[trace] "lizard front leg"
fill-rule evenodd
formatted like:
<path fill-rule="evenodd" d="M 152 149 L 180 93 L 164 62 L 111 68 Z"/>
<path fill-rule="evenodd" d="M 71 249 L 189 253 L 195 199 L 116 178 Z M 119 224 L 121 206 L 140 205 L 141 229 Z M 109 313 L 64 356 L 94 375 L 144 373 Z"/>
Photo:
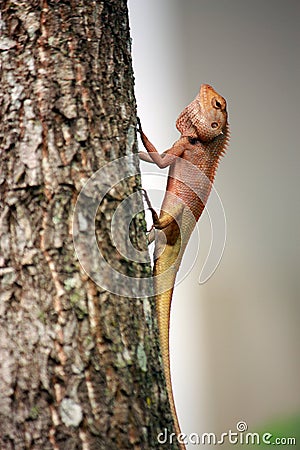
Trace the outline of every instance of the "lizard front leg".
<path fill-rule="evenodd" d="M 141 125 L 139 118 L 137 130 L 140 134 L 142 142 L 144 146 L 148 153 L 139 152 L 139 157 L 143 160 L 147 162 L 151 162 L 156 164 L 159 168 L 165 168 L 169 166 L 176 161 L 176 158 L 181 156 L 186 148 L 186 138 L 181 138 L 173 144 L 173 146 L 165 151 L 161 155 L 154 146 L 149 140 L 143 131 Z"/>

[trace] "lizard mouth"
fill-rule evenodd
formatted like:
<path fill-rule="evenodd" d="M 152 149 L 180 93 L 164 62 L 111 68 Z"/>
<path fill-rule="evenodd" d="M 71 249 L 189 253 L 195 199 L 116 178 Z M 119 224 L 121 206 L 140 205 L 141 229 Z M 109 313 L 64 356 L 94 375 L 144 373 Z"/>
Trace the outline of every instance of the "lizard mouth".
<path fill-rule="evenodd" d="M 208 94 L 210 93 L 214 93 L 215 96 L 217 94 L 211 86 L 207 84 L 202 84 L 200 87 L 200 93 L 199 91 L 200 96 L 200 100 L 202 104 L 207 105 L 208 103 Z"/>
<path fill-rule="evenodd" d="M 225 99 L 218 94 L 210 85 L 206 84 L 202 84 L 200 87 L 199 97 L 200 95 L 200 101 L 203 106 L 208 108 L 212 106 L 215 110 L 224 111 L 226 108 L 226 103 Z"/>

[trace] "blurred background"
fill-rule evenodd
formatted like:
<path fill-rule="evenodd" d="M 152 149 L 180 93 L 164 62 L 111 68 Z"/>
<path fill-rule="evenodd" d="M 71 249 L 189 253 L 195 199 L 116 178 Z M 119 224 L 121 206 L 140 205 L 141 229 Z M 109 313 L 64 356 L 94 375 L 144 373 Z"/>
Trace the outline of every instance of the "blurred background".
<path fill-rule="evenodd" d="M 221 197 L 227 220 L 227 239 L 223 258 L 214 275 L 202 286 L 198 282 L 211 234 L 207 216 L 200 220 L 200 255 L 190 273 L 175 289 L 171 320 L 171 359 L 175 399 L 182 430 L 188 434 L 193 433 L 236 431 L 236 422 L 245 421 L 250 432 L 266 431 L 296 436 L 300 429 L 300 359 L 299 351 L 300 333 L 299 320 L 300 312 L 299 239 L 300 219 L 299 196 L 299 82 L 300 2 L 296 0 L 275 1 L 205 0 L 129 0 L 133 54 L 138 112 L 144 131 L 160 152 L 170 147 L 179 136 L 174 124 L 181 110 L 197 95 L 201 83 L 209 83 L 227 100 L 232 137 L 227 155 L 222 159 L 216 178 L 216 187 Z M 142 168 L 148 178 L 149 166 L 142 162 Z M 189 264 L 189 249 L 184 260 Z"/>

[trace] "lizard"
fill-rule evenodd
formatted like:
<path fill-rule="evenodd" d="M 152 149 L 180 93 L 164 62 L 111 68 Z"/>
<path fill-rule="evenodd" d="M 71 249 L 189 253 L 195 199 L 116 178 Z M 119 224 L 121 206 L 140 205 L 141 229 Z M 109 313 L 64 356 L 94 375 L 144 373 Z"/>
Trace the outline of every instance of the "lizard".
<path fill-rule="evenodd" d="M 171 381 L 169 346 L 169 331 L 172 296 L 176 277 L 185 248 L 192 232 L 204 209 L 213 184 L 216 171 L 220 158 L 225 152 L 229 141 L 229 125 L 225 99 L 220 95 L 208 84 L 201 84 L 199 92 L 195 99 L 182 111 L 176 122 L 176 127 L 181 135 L 172 147 L 160 154 L 149 140 L 143 131 L 139 119 L 137 129 L 141 137 L 142 144 L 148 152 L 139 152 L 140 159 L 149 162 L 154 163 L 161 168 L 169 167 L 167 186 L 159 217 L 154 211 L 146 193 L 146 200 L 153 217 L 152 233 L 149 233 L 149 241 L 155 239 L 154 262 L 153 268 L 155 301 L 161 351 L 168 398 L 178 442 L 181 450 L 185 449 L 183 442 L 175 406 Z"/>

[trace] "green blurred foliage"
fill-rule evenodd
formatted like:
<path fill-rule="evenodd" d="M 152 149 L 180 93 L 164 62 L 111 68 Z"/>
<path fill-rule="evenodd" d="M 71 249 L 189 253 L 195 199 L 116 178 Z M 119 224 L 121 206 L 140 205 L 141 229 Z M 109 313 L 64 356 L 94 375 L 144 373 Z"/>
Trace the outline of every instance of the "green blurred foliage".
<path fill-rule="evenodd" d="M 262 442 L 258 445 L 250 445 L 245 444 L 239 446 L 239 450 L 258 449 L 263 450 L 273 448 L 277 450 L 289 449 L 300 450 L 300 413 L 299 415 L 293 416 L 287 419 L 286 418 L 276 420 L 276 421 L 265 424 L 262 428 L 256 430 L 254 431 L 260 435 L 260 440 L 265 433 L 273 435 L 267 439 L 270 444 L 264 443 Z M 276 444 L 276 438 L 282 439 L 283 437 L 282 443 Z M 288 438 L 295 438 L 295 444 L 291 440 L 289 444 Z M 249 430 L 246 432 L 254 432 L 253 430 Z M 234 445 L 232 448 L 236 448 Z"/>

